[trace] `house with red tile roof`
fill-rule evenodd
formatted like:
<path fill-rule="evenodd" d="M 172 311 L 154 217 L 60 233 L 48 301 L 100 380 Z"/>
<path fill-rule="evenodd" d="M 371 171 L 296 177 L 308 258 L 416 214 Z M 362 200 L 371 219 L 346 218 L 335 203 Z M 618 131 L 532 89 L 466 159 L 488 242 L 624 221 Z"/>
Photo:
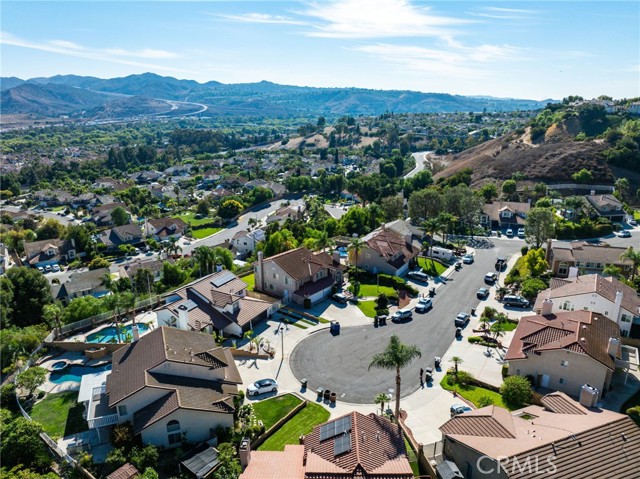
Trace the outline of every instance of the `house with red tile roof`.
<path fill-rule="evenodd" d="M 567 479 L 586 479 L 596 477 L 611 479 L 640 478 L 640 428 L 626 415 L 603 409 L 586 407 L 561 392 L 555 392 L 541 398 L 542 406 L 533 405 L 511 412 L 493 405 L 455 416 L 441 426 L 444 458 L 454 462 L 466 478 L 531 479 L 538 478 Z"/>
<path fill-rule="evenodd" d="M 286 445 L 284 451 L 251 451 L 249 441 L 243 440 L 240 449 L 241 463 L 245 468 L 239 479 L 349 479 L 353 478 L 370 479 L 409 479 L 414 477 L 408 459 L 402 431 L 397 425 L 375 414 L 364 415 L 356 411 L 315 427 L 313 431 L 302 439 L 302 445 Z"/>
<path fill-rule="evenodd" d="M 357 257 L 357 266 L 372 273 L 380 273 L 399 276 L 407 272 L 412 261 L 417 257 L 421 250 L 421 245 L 412 232 L 408 231 L 404 234 L 383 224 L 382 226 L 362 238 L 363 246 Z"/>

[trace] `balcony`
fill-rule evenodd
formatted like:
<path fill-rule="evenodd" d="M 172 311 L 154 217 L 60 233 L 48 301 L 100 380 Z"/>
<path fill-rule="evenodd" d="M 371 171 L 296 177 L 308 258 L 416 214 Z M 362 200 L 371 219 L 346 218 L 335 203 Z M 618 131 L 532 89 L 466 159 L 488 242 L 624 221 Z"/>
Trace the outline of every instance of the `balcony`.
<path fill-rule="evenodd" d="M 103 385 L 93 388 L 92 393 L 87 410 L 87 420 L 89 429 L 94 429 L 113 425 L 118 422 L 118 415 L 114 408 L 110 408 L 108 405 L 108 399 L 106 393 L 106 387 L 103 383 Z"/>

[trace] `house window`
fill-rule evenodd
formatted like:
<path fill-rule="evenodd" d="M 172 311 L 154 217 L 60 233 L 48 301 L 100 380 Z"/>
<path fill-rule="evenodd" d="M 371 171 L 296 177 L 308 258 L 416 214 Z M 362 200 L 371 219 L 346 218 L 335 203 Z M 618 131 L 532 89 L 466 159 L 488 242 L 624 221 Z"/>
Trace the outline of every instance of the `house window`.
<path fill-rule="evenodd" d="M 621 334 L 623 337 L 627 337 L 628 335 L 628 331 L 626 330 L 621 330 Z"/>
<path fill-rule="evenodd" d="M 117 407 L 118 415 L 121 416 L 126 416 L 127 414 L 127 409 L 126 405 L 120 405 Z"/>
<path fill-rule="evenodd" d="M 565 384 L 565 379 L 563 378 L 559 378 L 559 384 Z"/>
<path fill-rule="evenodd" d="M 279 276 L 278 274 L 274 272 L 273 274 L 273 278 L 276 279 L 280 278 L 279 277 Z"/>
<path fill-rule="evenodd" d="M 269 284 L 269 289 L 274 290 L 275 290 L 275 286 L 273 284 Z"/>
<path fill-rule="evenodd" d="M 561 360 L 561 366 L 564 367 L 568 367 L 568 363 L 569 364 L 567 360 Z"/>
<path fill-rule="evenodd" d="M 623 314 L 621 317 L 621 321 L 623 322 L 630 323 L 631 321 L 631 317 L 629 315 Z"/>
<path fill-rule="evenodd" d="M 574 310 L 573 309 L 571 302 L 567 300 L 563 302 L 561 309 L 568 311 Z"/>
<path fill-rule="evenodd" d="M 284 281 L 285 285 L 289 285 L 289 278 L 285 276 Z"/>
<path fill-rule="evenodd" d="M 367 260 L 368 259 L 370 259 L 370 255 L 368 252 L 366 255 Z"/>
<path fill-rule="evenodd" d="M 561 275 L 567 275 L 568 273 L 568 263 L 566 262 L 560 262 L 558 270 L 558 274 Z"/>
<path fill-rule="evenodd" d="M 180 430 L 180 423 L 176 420 L 172 420 L 167 423 L 167 427 L 168 441 L 170 445 L 177 444 L 181 443 L 182 436 Z"/>

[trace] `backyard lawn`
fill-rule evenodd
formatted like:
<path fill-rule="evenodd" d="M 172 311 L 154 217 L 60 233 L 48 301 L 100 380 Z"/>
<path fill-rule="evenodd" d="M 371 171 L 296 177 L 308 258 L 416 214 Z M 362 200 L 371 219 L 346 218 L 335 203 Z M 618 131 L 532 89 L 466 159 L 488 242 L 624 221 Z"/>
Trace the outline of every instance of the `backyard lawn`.
<path fill-rule="evenodd" d="M 375 301 L 359 301 L 357 304 L 358 308 L 368 317 L 373 318 L 377 315 L 375 311 L 376 305 Z"/>
<path fill-rule="evenodd" d="M 192 228 L 191 230 L 191 234 L 194 238 L 199 239 L 205 238 L 214 234 L 222 230 L 224 228 L 212 227 L 207 227 L 209 228 L 204 228 L 198 229 Z"/>
<path fill-rule="evenodd" d="M 192 212 L 186 213 L 176 216 L 192 226 L 197 226 L 213 222 L 212 221 L 212 218 L 208 217 L 196 218 L 196 214 Z"/>
<path fill-rule="evenodd" d="M 476 407 L 480 407 L 479 405 L 480 399 L 486 396 L 492 399 L 494 405 L 509 409 L 503 402 L 500 394 L 496 392 L 477 386 L 470 385 L 466 386 L 453 385 L 449 384 L 449 373 L 441 380 L 440 385 L 446 390 L 453 391 L 453 390 L 457 391 L 458 395 L 472 402 Z"/>
<path fill-rule="evenodd" d="M 418 265 L 428 274 L 432 276 L 441 276 L 448 267 L 445 265 L 434 259 L 428 258 L 420 256 L 418 259 Z"/>
<path fill-rule="evenodd" d="M 43 425 L 45 432 L 53 438 L 65 437 L 74 434 L 87 430 L 87 424 L 82 416 L 84 409 L 83 405 L 77 403 L 78 391 L 53 394 L 48 394 L 45 398 L 34 405 L 29 413 L 34 421 L 36 421 Z"/>
<path fill-rule="evenodd" d="M 309 434 L 316 425 L 326 422 L 330 418 L 330 413 L 323 406 L 311 402 L 288 421 L 276 432 L 259 447 L 258 450 L 269 451 L 283 451 L 286 444 L 299 444 L 299 436 Z"/>
<path fill-rule="evenodd" d="M 302 402 L 301 399 L 291 394 L 287 394 L 285 395 L 276 397 L 257 402 L 253 404 L 253 407 L 256 418 L 262 421 L 267 430 L 273 426 L 276 422 L 282 418 L 296 406 Z"/>
<path fill-rule="evenodd" d="M 244 276 L 240 277 L 240 279 L 248 285 L 248 290 L 252 291 L 254 290 L 255 282 L 255 275 L 256 274 L 252 273 L 251 274 Z"/>

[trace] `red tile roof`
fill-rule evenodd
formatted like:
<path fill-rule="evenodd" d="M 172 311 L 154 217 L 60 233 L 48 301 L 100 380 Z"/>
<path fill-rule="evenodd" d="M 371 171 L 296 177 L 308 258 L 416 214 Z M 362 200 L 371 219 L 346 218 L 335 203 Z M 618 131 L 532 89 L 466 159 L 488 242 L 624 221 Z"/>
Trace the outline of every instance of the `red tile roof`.
<path fill-rule="evenodd" d="M 276 263 L 292 277 L 300 281 L 304 281 L 312 277 L 319 271 L 326 268 L 337 270 L 343 268 L 339 263 L 335 263 L 332 257 L 326 253 L 322 252 L 318 253 L 313 253 L 305 247 L 301 247 L 278 254 L 264 259 L 264 264 L 272 261 Z"/>

